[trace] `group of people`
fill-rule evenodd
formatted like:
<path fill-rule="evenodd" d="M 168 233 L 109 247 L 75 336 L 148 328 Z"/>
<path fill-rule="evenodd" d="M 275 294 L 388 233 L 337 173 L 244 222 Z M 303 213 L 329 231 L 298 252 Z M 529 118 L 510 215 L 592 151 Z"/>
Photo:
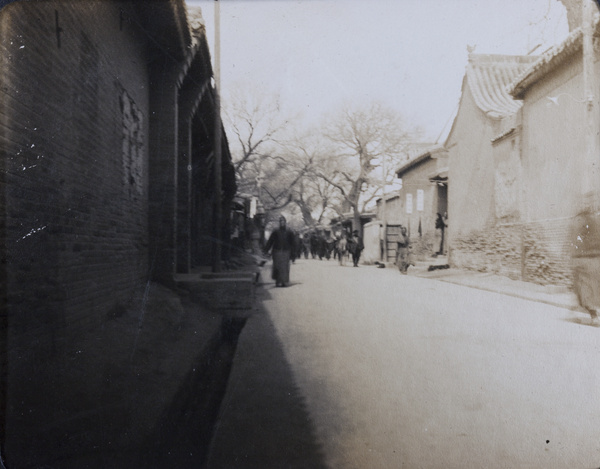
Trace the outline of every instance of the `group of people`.
<path fill-rule="evenodd" d="M 344 231 L 336 239 L 334 245 L 334 260 L 336 257 L 341 265 L 344 265 L 344 260 L 347 255 L 351 256 L 354 267 L 358 267 L 358 262 L 359 264 L 361 254 L 364 249 L 363 241 L 358 230 L 354 230 L 349 237 Z"/>
<path fill-rule="evenodd" d="M 272 254 L 272 278 L 276 283 L 276 287 L 285 287 L 289 285 L 290 279 L 290 264 L 303 254 L 307 259 L 309 247 L 313 257 L 325 258 L 330 259 L 332 254 L 343 265 L 345 256 L 351 255 L 354 268 L 358 266 L 364 246 L 362 239 L 358 230 L 354 230 L 352 234 L 348 235 L 344 232 L 330 241 L 323 237 L 314 236 L 299 238 L 295 232 L 287 227 L 287 222 L 285 216 L 280 216 L 278 229 L 272 232 L 265 246 L 264 252 Z"/>
<path fill-rule="evenodd" d="M 290 270 L 290 263 L 303 255 L 308 259 L 309 251 L 313 258 L 327 259 L 334 258 L 339 260 L 340 265 L 344 265 L 345 256 L 351 256 L 354 267 L 357 267 L 364 247 L 363 241 L 358 230 L 354 230 L 351 235 L 343 231 L 336 237 L 331 235 L 327 238 L 323 234 L 307 233 L 301 238 L 293 231 L 287 227 L 285 216 L 280 216 L 278 229 L 273 231 L 265 246 L 265 253 L 272 252 L 272 278 L 276 283 L 276 287 L 284 287 L 289 284 Z M 414 265 L 410 252 L 410 240 L 405 226 L 401 226 L 399 237 L 397 241 L 396 264 L 401 274 L 407 274 L 409 266 Z M 447 216 L 442 217 L 439 213 L 436 222 L 436 228 L 441 230 L 442 237 L 438 254 L 442 254 L 444 250 L 444 232 L 447 225 Z"/>

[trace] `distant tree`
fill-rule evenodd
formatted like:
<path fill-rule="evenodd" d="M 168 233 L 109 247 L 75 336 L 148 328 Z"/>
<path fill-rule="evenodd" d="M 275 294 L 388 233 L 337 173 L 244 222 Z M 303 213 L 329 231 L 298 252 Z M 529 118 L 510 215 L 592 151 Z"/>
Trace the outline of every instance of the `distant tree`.
<path fill-rule="evenodd" d="M 300 171 L 301 176 L 295 185 L 291 187 L 292 200 L 299 210 L 305 225 L 309 227 L 313 227 L 324 222 L 326 218 L 335 214 L 335 209 L 341 202 L 338 190 L 317 174 L 328 171 L 327 165 L 332 163 L 324 155 L 328 155 L 327 143 L 316 129 L 310 129 L 302 135 L 294 139 L 288 146 L 289 153 Z"/>
<path fill-rule="evenodd" d="M 237 86 L 224 102 L 224 110 L 227 133 L 228 132 L 239 191 L 258 196 L 266 211 L 276 213 L 290 205 L 297 196 L 299 185 L 311 162 L 298 158 L 289 141 L 296 118 L 282 116 L 279 95 L 271 95 L 242 86 Z"/>
<path fill-rule="evenodd" d="M 235 89 L 224 102 L 225 120 L 235 167 L 239 191 L 257 195 L 267 211 L 276 215 L 284 209 L 288 214 L 296 210 L 300 212 L 303 223 L 307 226 L 313 226 L 321 222 L 326 215 L 331 214 L 333 202 L 339 204 L 337 191 L 329 183 L 315 175 L 314 168 L 315 161 L 323 162 L 323 157 L 318 153 L 323 150 L 322 137 L 312 130 L 300 136 L 294 134 L 299 120 L 295 117 L 282 117 L 280 101 L 278 95 L 270 95 L 240 86 Z"/>
<path fill-rule="evenodd" d="M 331 153 L 326 156 L 326 162 L 317 173 L 319 177 L 338 190 L 343 200 L 341 212 L 352 212 L 354 229 L 360 228 L 360 216 L 368 205 L 381 193 L 384 183 L 393 177 L 393 170 L 404 160 L 419 138 L 419 132 L 406 124 L 398 113 L 380 103 L 374 103 L 366 107 L 345 107 L 328 119 L 323 129 L 324 135 L 331 145 Z M 381 173 L 385 158 L 386 174 Z"/>
<path fill-rule="evenodd" d="M 233 87 L 231 91 L 223 100 L 224 119 L 231 147 L 234 166 L 241 190 L 248 189 L 256 189 L 256 178 L 262 165 L 261 160 L 275 153 L 285 136 L 286 129 L 290 126 L 291 119 L 281 116 L 280 99 L 278 95 L 270 95 L 241 85 Z"/>

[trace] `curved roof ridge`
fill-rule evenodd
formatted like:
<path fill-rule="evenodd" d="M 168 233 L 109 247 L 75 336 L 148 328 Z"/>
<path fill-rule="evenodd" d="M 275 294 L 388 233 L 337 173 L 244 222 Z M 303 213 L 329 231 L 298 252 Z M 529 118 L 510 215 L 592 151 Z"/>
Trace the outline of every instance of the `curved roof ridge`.
<path fill-rule="evenodd" d="M 468 83 L 478 108 L 487 115 L 493 118 L 501 118 L 513 114 L 519 110 L 521 103 L 513 98 L 508 91 L 508 87 L 520 73 L 529 68 L 539 57 L 532 56 L 491 55 L 477 54 L 470 54 L 466 74 Z"/>
<path fill-rule="evenodd" d="M 493 106 L 510 108 L 511 106 L 503 92 L 504 88 L 503 84 L 506 76 L 505 70 L 501 67 L 494 67 L 487 70 L 488 79 L 490 84 L 488 92 Z"/>
<path fill-rule="evenodd" d="M 564 41 L 548 50 L 543 55 L 539 56 L 535 64 L 521 72 L 510 86 L 509 93 L 517 99 L 522 99 L 527 90 L 546 73 L 582 49 L 583 45 L 583 29 L 580 27 L 575 29 L 566 37 Z M 600 25 L 600 19 L 597 13 L 594 17 L 593 29 L 597 35 Z"/>

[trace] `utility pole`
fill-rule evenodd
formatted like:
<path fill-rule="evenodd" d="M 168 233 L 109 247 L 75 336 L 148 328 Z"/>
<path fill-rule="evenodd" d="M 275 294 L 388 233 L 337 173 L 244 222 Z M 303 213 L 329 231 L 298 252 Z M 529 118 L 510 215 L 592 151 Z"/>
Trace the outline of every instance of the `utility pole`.
<path fill-rule="evenodd" d="M 215 88 L 215 113 L 214 146 L 214 178 L 215 212 L 214 216 L 215 226 L 215 245 L 212 270 L 216 273 L 221 272 L 222 242 L 223 242 L 222 235 L 223 218 L 222 209 L 222 150 L 221 143 L 222 139 L 221 130 L 221 123 L 220 84 L 220 5 L 219 0 L 215 0 L 214 4 L 215 28 L 215 66 L 214 70 Z"/>
<path fill-rule="evenodd" d="M 599 207 L 598 194 L 600 185 L 598 179 L 599 174 L 597 168 L 600 164 L 596 131 L 598 124 L 597 114 L 599 109 L 596 100 L 596 83 L 594 71 L 595 54 L 593 40 L 594 18 L 597 8 L 592 0 L 582 0 L 582 24 L 583 36 L 582 40 L 583 60 L 583 79 L 585 107 L 584 114 L 586 150 L 586 166 L 584 172 L 583 191 L 584 208 L 596 212 Z"/>
<path fill-rule="evenodd" d="M 383 257 L 382 261 L 384 264 L 387 263 L 387 218 L 386 207 L 387 203 L 386 196 L 386 160 L 385 155 L 382 155 L 382 171 L 383 175 L 382 196 L 382 209 L 381 213 L 382 219 L 383 243 L 382 255 Z"/>

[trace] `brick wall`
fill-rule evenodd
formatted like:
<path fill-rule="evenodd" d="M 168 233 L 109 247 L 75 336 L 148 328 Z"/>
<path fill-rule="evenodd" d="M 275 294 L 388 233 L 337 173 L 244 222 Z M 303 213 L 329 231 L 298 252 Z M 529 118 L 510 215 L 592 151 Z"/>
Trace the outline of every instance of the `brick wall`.
<path fill-rule="evenodd" d="M 514 279 L 544 284 L 572 286 L 570 251 L 570 229 L 572 221 L 570 218 L 524 223 L 519 223 L 499 225 L 479 231 L 454 237 L 451 248 L 451 264 L 456 267 L 483 272 L 489 272 L 507 276 Z"/>
<path fill-rule="evenodd" d="M 453 266 L 484 272 L 494 272 L 515 279 L 521 279 L 522 226 L 518 224 L 502 225 L 455 237 L 451 246 L 451 262 Z"/>
<path fill-rule="evenodd" d="M 571 259 L 571 231 L 574 218 L 566 218 L 529 222 L 524 227 L 524 279 L 543 284 L 552 284 L 572 286 Z"/>
<path fill-rule="evenodd" d="M 6 232 L 5 239 L 8 279 L 8 305 L 11 333 L 32 334 L 36 340 L 45 340 L 53 335 L 47 331 L 97 324 L 111 312 L 127 302 L 135 288 L 145 280 L 147 272 L 148 116 L 148 77 L 141 34 L 132 23 L 121 21 L 120 9 L 110 2 L 16 2 L 1 10 L 2 38 L 0 49 L 3 70 L 0 113 L 4 125 L 0 131 L 0 145 L 5 163 Z"/>

